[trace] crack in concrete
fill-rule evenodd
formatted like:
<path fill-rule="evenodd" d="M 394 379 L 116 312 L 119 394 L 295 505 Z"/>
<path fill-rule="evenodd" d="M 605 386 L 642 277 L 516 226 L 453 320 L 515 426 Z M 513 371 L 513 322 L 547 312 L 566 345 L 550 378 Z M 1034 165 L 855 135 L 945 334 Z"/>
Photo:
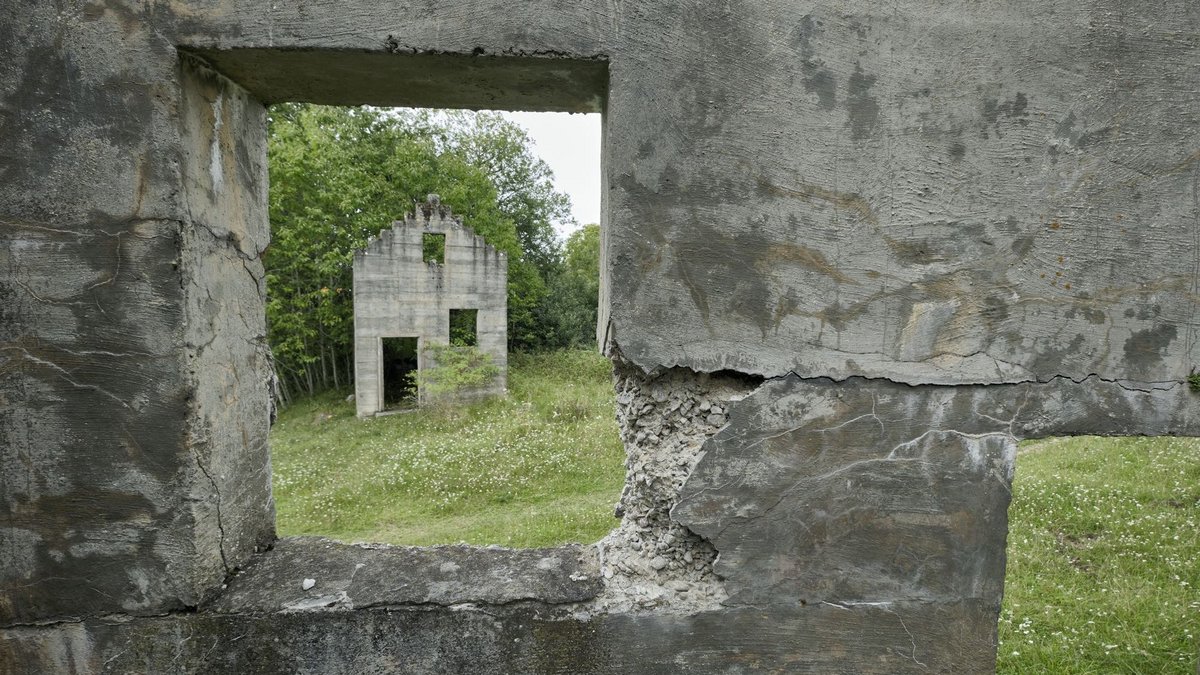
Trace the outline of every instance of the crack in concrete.
<path fill-rule="evenodd" d="M 718 371 L 729 371 L 748 377 L 762 378 L 764 383 L 794 377 L 804 381 L 828 381 L 839 384 L 854 380 L 866 382 L 885 382 L 912 387 L 991 387 L 1030 384 L 1048 384 L 1060 379 L 1068 379 L 1077 384 L 1081 384 L 1093 378 L 1105 383 L 1114 384 L 1130 391 L 1169 391 L 1186 382 L 1182 379 L 1141 381 L 1128 378 L 1107 378 L 1095 372 L 1080 376 L 1056 374 L 1047 378 L 1028 377 L 1021 379 L 995 381 L 973 380 L 952 383 L 902 380 L 891 376 L 851 374 L 842 376 L 822 375 L 805 375 L 793 368 L 775 372 L 751 370 L 726 367 L 711 370 L 699 369 L 679 362 L 663 363 L 647 368 L 635 363 L 637 368 L 648 374 L 676 369 L 684 370 L 697 374 L 712 374 Z M 998 363 L 1029 372 L 1026 367 L 994 357 L 982 350 L 967 355 L 945 352 L 933 355 L 950 355 L 962 358 L 985 356 Z M 881 352 L 860 352 L 837 349 L 830 349 L 836 352 L 852 356 L 875 355 L 891 359 L 891 355 Z M 956 372 L 951 368 L 947 368 L 921 360 L 912 363 L 932 366 L 946 372 Z M 675 342 L 677 346 L 686 354 L 685 343 Z M 619 346 L 610 346 L 610 352 L 619 352 Z M 893 365 L 902 366 L 910 362 L 896 361 Z"/>
<path fill-rule="evenodd" d="M 0 224 L 7 228 L 41 231 L 57 234 L 63 234 L 75 237 L 93 237 L 98 234 L 114 238 L 118 238 L 125 235 L 131 235 L 141 239 L 152 239 L 155 235 L 140 237 L 128 230 L 116 232 L 112 232 L 103 229 L 89 227 L 83 230 L 75 230 L 49 227 L 44 225 L 27 221 L 0 220 Z M 179 223 L 178 219 L 166 218 L 131 217 L 124 220 L 126 224 L 133 226 L 143 223 Z"/>
<path fill-rule="evenodd" d="M 34 363 L 54 370 L 60 378 L 66 381 L 75 388 L 93 391 L 111 399 L 127 409 L 134 409 L 131 405 L 116 395 L 97 385 L 81 383 L 73 379 L 70 371 L 52 362 L 35 357 L 25 349 L 14 345 L 0 347 L 0 351 L 7 350 L 19 351 L 25 359 Z"/>
<path fill-rule="evenodd" d="M 539 598 L 516 598 L 498 602 L 459 602 L 446 604 L 430 602 L 394 603 L 379 602 L 356 606 L 328 607 L 297 610 L 282 608 L 272 614 L 289 614 L 349 611 L 353 612 L 426 611 L 471 611 L 502 619 L 506 610 L 520 610 L 526 608 L 542 610 L 550 609 L 563 612 L 565 618 L 573 606 L 587 603 L 549 601 Z M 61 618 L 47 620 L 11 623 L 0 625 L 0 630 L 50 630 L 65 626 L 83 626 L 94 622 L 113 626 L 127 624 L 135 621 L 159 619 L 185 619 L 197 615 L 196 608 L 188 607 L 176 610 L 143 614 L 112 613 L 93 616 Z M 258 619 L 264 614 L 254 611 L 216 611 L 206 610 L 200 613 L 212 617 Z"/>
<path fill-rule="evenodd" d="M 352 599 L 346 598 L 351 603 L 347 609 L 355 611 L 366 610 L 423 609 L 429 610 L 448 609 L 452 611 L 477 611 L 494 616 L 486 610 L 491 609 L 498 609 L 528 607 L 559 607 L 564 608 L 584 604 L 591 601 L 562 600 L 548 599 L 530 596 L 524 596 L 493 602 L 476 601 L 444 603 L 428 601 L 398 603 L 381 601 L 358 605 L 353 604 Z"/>
<path fill-rule="evenodd" d="M 222 500 L 219 487 L 215 479 L 201 461 L 199 452 L 192 446 L 193 453 L 197 466 L 209 481 L 212 486 L 216 497 L 215 504 L 216 520 L 219 536 L 219 544 L 218 548 L 221 559 L 224 572 L 227 578 L 231 571 L 226 558 L 225 549 L 226 534 L 223 525 L 223 521 L 221 505 Z"/>
<path fill-rule="evenodd" d="M 917 659 L 917 647 L 913 633 L 909 630 L 901 615 L 893 609 L 893 601 L 871 602 L 847 602 L 839 603 L 827 601 L 821 601 L 821 605 L 830 606 L 845 611 L 852 611 L 857 607 L 873 607 L 895 616 L 899 621 L 902 628 L 909 638 L 912 650 L 911 654 L 898 654 L 927 670 L 929 666 Z"/>
<path fill-rule="evenodd" d="M 939 383 L 908 382 L 888 377 L 876 376 L 851 375 L 840 378 L 828 376 L 804 376 L 792 369 L 783 374 L 772 376 L 764 376 L 764 383 L 780 381 L 793 377 L 803 382 L 830 382 L 836 384 L 844 384 L 850 382 L 876 383 L 881 382 L 914 388 L 942 388 L 946 389 L 980 387 L 1014 387 L 1022 385 L 1046 385 L 1061 380 L 1068 380 L 1075 384 L 1083 384 L 1093 379 L 1106 384 L 1113 384 L 1130 392 L 1148 393 L 1154 391 L 1171 391 L 1185 383 L 1181 380 L 1149 381 L 1141 381 L 1124 378 L 1106 378 L 1096 373 L 1092 373 L 1078 378 L 1067 375 L 1058 374 L 1046 379 L 1029 379 L 1006 382 L 990 382 L 976 381 L 947 384 Z M 1134 385 L 1145 385 L 1144 389 Z M 753 374 L 736 371 L 745 375 Z"/>
<path fill-rule="evenodd" d="M 104 356 L 118 358 L 170 358 L 169 354 L 157 354 L 146 352 L 115 352 L 104 350 L 73 350 L 68 348 L 55 345 L 53 349 L 77 356 Z"/>
<path fill-rule="evenodd" d="M 910 639 L 912 650 L 911 655 L 907 657 L 928 672 L 928 665 L 918 660 L 916 656 L 917 652 L 917 647 L 914 636 L 905 623 L 901 615 L 889 607 L 887 607 L 883 610 L 894 615 L 900 622 L 901 626 Z"/>
<path fill-rule="evenodd" d="M 70 301 L 60 298 L 49 298 L 40 296 L 35 292 L 26 284 L 17 280 L 13 280 L 14 284 L 22 289 L 30 296 L 40 303 L 51 305 L 66 306 L 83 306 L 93 304 L 89 302 L 79 301 Z"/>
<path fill-rule="evenodd" d="M 261 253 L 252 254 L 242 249 L 240 245 L 240 240 L 233 231 L 227 232 L 224 236 L 220 235 L 208 225 L 201 220 L 191 216 L 190 205 L 189 206 L 189 214 L 192 224 L 207 232 L 215 242 L 223 242 L 235 251 L 238 257 L 246 261 L 259 261 Z"/>
<path fill-rule="evenodd" d="M 486 58 L 505 57 L 545 58 L 550 59 L 566 59 L 578 61 L 589 61 L 606 62 L 610 59 L 607 54 L 598 53 L 592 54 L 580 54 L 551 49 L 539 49 L 527 50 L 512 48 L 489 51 L 480 46 L 476 46 L 471 52 L 454 51 L 403 44 L 392 34 L 388 34 L 382 42 L 384 50 L 393 54 L 444 56 L 482 57 Z"/>
<path fill-rule="evenodd" d="M 0 630 L 19 629 L 51 629 L 63 626 L 74 626 L 83 625 L 89 622 L 98 622 L 110 625 L 120 625 L 143 619 L 165 618 L 176 616 L 189 616 L 192 612 L 192 608 L 179 610 L 141 614 L 111 613 L 89 616 L 74 616 L 40 620 L 0 624 Z"/>

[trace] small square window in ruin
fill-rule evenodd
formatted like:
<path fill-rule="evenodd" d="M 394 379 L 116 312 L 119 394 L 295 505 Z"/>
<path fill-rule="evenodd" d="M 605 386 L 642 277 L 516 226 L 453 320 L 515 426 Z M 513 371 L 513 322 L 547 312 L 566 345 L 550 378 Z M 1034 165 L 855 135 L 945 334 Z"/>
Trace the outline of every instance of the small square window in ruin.
<path fill-rule="evenodd" d="M 417 405 L 417 384 L 414 377 L 419 367 L 418 337 L 386 337 L 381 339 L 383 360 L 383 397 L 385 410 L 411 407 Z"/>
<path fill-rule="evenodd" d="M 424 233 L 422 239 L 423 260 L 427 263 L 435 263 L 439 265 L 445 265 L 445 249 L 446 235 L 443 233 Z"/>
<path fill-rule="evenodd" d="M 478 309 L 450 309 L 449 314 L 449 340 L 451 344 L 473 347 L 478 346 L 478 325 L 477 321 Z"/>

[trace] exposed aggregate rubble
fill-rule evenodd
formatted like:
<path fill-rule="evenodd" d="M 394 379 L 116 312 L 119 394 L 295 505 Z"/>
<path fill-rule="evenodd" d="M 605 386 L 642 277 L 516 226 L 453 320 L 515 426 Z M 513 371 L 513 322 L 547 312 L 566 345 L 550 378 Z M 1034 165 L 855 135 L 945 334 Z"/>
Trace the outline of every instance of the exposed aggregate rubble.
<path fill-rule="evenodd" d="M 718 553 L 712 544 L 670 519 L 670 511 L 678 499 L 680 489 L 700 457 L 703 443 L 725 425 L 730 404 L 747 396 L 760 382 L 742 375 L 704 374 L 678 368 L 650 375 L 617 360 L 614 378 L 617 394 L 617 420 L 627 453 L 627 479 L 615 514 L 622 519 L 619 526 L 596 545 L 606 588 L 594 604 L 595 609 L 614 611 L 658 608 L 690 611 L 717 606 L 727 597 L 720 580 L 712 571 Z"/>

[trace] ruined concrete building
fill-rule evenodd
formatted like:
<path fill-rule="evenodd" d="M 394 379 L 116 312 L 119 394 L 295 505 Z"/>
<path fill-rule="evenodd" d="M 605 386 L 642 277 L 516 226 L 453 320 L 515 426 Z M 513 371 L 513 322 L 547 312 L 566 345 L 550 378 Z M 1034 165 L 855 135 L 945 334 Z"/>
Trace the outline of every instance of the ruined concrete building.
<path fill-rule="evenodd" d="M 0 672 L 451 672 L 496 673 L 990 672 L 994 666 L 1016 441 L 1054 434 L 1198 434 L 1200 406 L 1183 381 L 1200 359 L 1200 4 L 1114 0 L 712 2 L 397 0 L 110 0 L 92 3 L 6 2 L 0 14 Z M 618 366 L 620 420 L 631 461 L 618 525 L 600 545 L 531 551 L 386 548 L 276 539 L 270 484 L 262 255 L 267 245 L 266 104 L 284 101 L 604 113 L 601 341 Z"/>
<path fill-rule="evenodd" d="M 507 350 L 507 257 L 464 226 L 434 194 L 425 202 L 355 253 L 353 270 L 355 357 L 355 398 L 359 417 L 380 413 L 409 394 L 428 400 L 427 392 L 410 392 L 408 374 L 430 366 L 431 356 L 425 348 L 429 344 L 449 345 L 453 329 L 455 342 L 478 347 L 501 371 L 488 387 L 463 393 L 473 395 L 504 392 L 506 380 Z"/>

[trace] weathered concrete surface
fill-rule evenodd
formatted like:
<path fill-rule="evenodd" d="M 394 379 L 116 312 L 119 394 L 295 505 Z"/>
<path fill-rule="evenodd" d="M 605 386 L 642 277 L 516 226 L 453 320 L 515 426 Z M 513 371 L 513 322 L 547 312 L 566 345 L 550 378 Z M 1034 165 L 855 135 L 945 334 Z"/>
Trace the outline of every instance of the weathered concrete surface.
<path fill-rule="evenodd" d="M 219 50 L 202 48 L 193 52 L 227 75 L 255 91 L 264 101 L 318 101 L 352 105 L 362 104 L 448 108 L 540 110 L 558 112 L 601 112 L 607 84 L 607 65 L 600 56 L 590 60 L 567 60 L 525 56 L 504 57 L 421 53 L 420 47 L 404 45 L 390 33 L 381 50 L 348 53 L 331 65 L 325 50 L 267 49 Z M 295 78 L 297 72 L 309 72 L 311 77 Z"/>
<path fill-rule="evenodd" d="M 467 227 L 433 194 L 427 201 L 374 237 L 363 250 L 355 251 L 353 269 L 356 413 L 362 418 L 385 410 L 383 337 L 417 337 L 418 370 L 436 366 L 425 350 L 431 343 L 450 344 L 450 311 L 457 309 L 476 309 L 476 345 L 501 371 L 491 382 L 460 395 L 484 395 L 505 392 L 507 380 L 507 257 Z M 444 235 L 444 260 L 439 264 L 423 260 L 423 234 Z M 418 397 L 422 403 L 432 400 L 429 392 L 419 388 Z"/>
<path fill-rule="evenodd" d="M 227 571 L 273 537 L 268 465 L 261 251 L 266 246 L 263 108 L 229 81 L 180 61 L 171 45 L 139 21 L 89 9 L 77 15 L 60 14 L 40 2 L 1 9 L 0 199 L 0 462 L 0 624 L 113 612 L 146 613 L 195 606 L 219 586 Z M 61 33 L 72 25 L 79 26 L 65 42 Z"/>
<path fill-rule="evenodd" d="M 1046 384 L 914 387 L 883 381 L 805 380 L 791 376 L 770 382 L 731 407 L 729 424 L 704 445 L 704 454 L 681 491 L 671 516 L 712 543 L 721 553 L 713 571 L 725 579 L 730 605 L 762 606 L 818 602 L 939 601 L 973 597 L 998 604 L 1003 590 L 1008 506 L 1018 439 L 1080 433 L 1123 435 L 1138 433 L 1200 435 L 1200 414 L 1186 385 L 1140 391 L 1092 378 L 1079 383 L 1060 378 Z"/>
<path fill-rule="evenodd" d="M 189 226 L 183 229 L 179 265 L 186 296 L 183 339 L 189 412 L 185 443 L 198 471 L 186 496 L 197 526 L 196 548 L 214 580 L 222 578 L 274 538 L 274 515 L 267 439 L 271 406 L 271 365 L 263 307 L 266 285 L 261 256 L 268 246 L 265 109 L 236 85 L 200 64 L 185 58 L 181 64 L 184 151 L 181 169 Z"/>
<path fill-rule="evenodd" d="M 1168 0 L 1025 0 L 949 5 L 926 0 L 684 3 L 346 0 L 50 3 L 17 0 L 0 7 L 0 626 L 0 670 L 367 671 L 389 668 L 489 672 L 987 671 L 992 669 L 1009 446 L 1014 438 L 1052 433 L 1195 433 L 1196 398 L 1178 384 L 1199 361 L 1200 234 L 1200 5 Z M 606 347 L 646 373 L 730 370 L 776 378 L 729 412 L 732 426 L 708 446 L 675 511 L 696 551 L 708 536 L 732 606 L 707 611 L 637 614 L 529 606 L 221 615 L 177 612 L 218 596 L 225 576 L 271 535 L 261 271 L 265 226 L 261 104 L 281 96 L 331 103 L 487 104 L 605 111 L 602 331 Z M 653 460 L 643 495 L 660 513 L 695 456 L 695 420 L 663 435 L 684 465 Z M 465 63 L 461 98 L 412 85 Z M 927 559 L 916 566 L 886 547 L 903 532 Z M 633 456 L 659 457 L 659 449 L 632 433 Z M 680 528 L 656 516 L 652 534 Z M 33 627 L 74 616 L 86 622 Z"/>
<path fill-rule="evenodd" d="M 1196 311 L 1200 221 L 1197 181 L 1200 138 L 1199 4 L 1178 2 L 1012 0 L 968 5 L 902 0 L 886 3 L 711 2 L 681 11 L 677 3 L 642 4 L 639 19 L 655 29 L 654 47 L 619 52 L 612 60 L 608 113 L 610 180 L 609 284 L 614 338 L 627 358 L 647 368 L 666 365 L 836 378 L 859 375 L 913 383 L 994 383 L 1092 375 L 1152 382 L 1180 381 L 1200 359 Z M 624 39 L 641 33 L 623 23 Z"/>
<path fill-rule="evenodd" d="M 19 674 L 51 672 L 154 672 L 164 670 L 195 673 L 471 673 L 503 675 L 565 673 L 588 675 L 695 673 L 812 673 L 816 674 L 981 673 L 992 671 L 993 647 L 987 631 L 978 630 L 990 613 L 971 600 L 949 605 L 906 603 L 849 606 L 821 605 L 773 610 L 770 614 L 751 608 L 683 615 L 618 614 L 579 620 L 560 610 L 533 607 L 463 608 L 453 611 L 420 608 L 255 615 L 186 615 L 128 621 L 97 620 L 53 627 L 12 629 L 0 634 L 0 670 Z"/>
<path fill-rule="evenodd" d="M 702 611 L 720 607 L 727 597 L 725 587 L 712 568 L 719 551 L 709 542 L 671 517 L 671 512 L 705 442 L 727 423 L 726 411 L 761 384 L 758 379 L 730 373 L 709 375 L 678 369 L 647 375 L 633 364 L 617 362 L 615 372 L 617 420 L 627 450 L 626 481 L 616 511 L 621 523 L 596 545 L 605 582 L 604 593 L 586 608 L 588 612 L 656 609 L 680 613 Z"/>
<path fill-rule="evenodd" d="M 425 548 L 345 544 L 317 538 L 288 538 L 279 540 L 273 550 L 257 557 L 252 564 L 229 581 L 229 589 L 207 609 L 218 613 L 265 614 L 280 611 L 369 608 L 408 605 L 457 605 L 467 603 L 502 605 L 522 601 L 536 601 L 548 604 L 578 603 L 595 597 L 602 586 L 595 554 L 576 545 L 549 549 L 515 549 L 448 546 Z M 305 578 L 315 582 L 310 589 L 303 588 Z"/>
<path fill-rule="evenodd" d="M 376 3 L 300 2 L 268 11 L 245 1 L 211 17 L 220 32 L 190 25 L 182 38 L 269 95 L 347 103 L 367 100 L 377 69 L 354 66 L 367 54 L 552 55 L 587 62 L 608 59 L 606 290 L 612 321 L 606 332 L 629 359 L 647 369 L 676 365 L 709 371 L 725 368 L 767 375 L 886 377 L 912 383 L 1018 382 L 1058 375 L 1178 382 L 1198 360 L 1194 303 L 1195 180 L 1200 76 L 1192 66 L 1200 47 L 1194 30 L 1200 10 L 1191 3 L 1057 2 L 1019 0 L 968 7 L 931 7 L 928 2 L 818 3 L 799 8 L 782 2 L 591 4 L 531 3 L 519 18 L 480 0 L 433 6 L 413 17 Z M 288 85 L 289 59 L 302 59 L 315 78 L 337 76 L 339 84 L 314 91 L 302 80 Z M 558 109 L 554 94 L 546 93 L 530 108 Z M 319 60 L 305 53 L 320 48 L 345 50 Z M 489 64 L 468 67 L 470 82 Z M 505 102 L 499 87 L 482 98 Z"/>
<path fill-rule="evenodd" d="M 462 2 L 431 2 L 419 7 L 407 2 L 388 2 L 324 0 L 273 4 L 242 0 L 227 3 L 213 11 L 193 13 L 202 20 L 179 22 L 177 42 L 203 56 L 268 101 L 301 100 L 341 105 L 370 104 L 589 112 L 601 112 L 607 92 L 607 64 L 622 24 L 639 22 L 642 7 L 621 8 L 602 3 L 564 3 L 557 0 L 527 0 L 518 11 L 500 0 L 466 0 Z"/>

